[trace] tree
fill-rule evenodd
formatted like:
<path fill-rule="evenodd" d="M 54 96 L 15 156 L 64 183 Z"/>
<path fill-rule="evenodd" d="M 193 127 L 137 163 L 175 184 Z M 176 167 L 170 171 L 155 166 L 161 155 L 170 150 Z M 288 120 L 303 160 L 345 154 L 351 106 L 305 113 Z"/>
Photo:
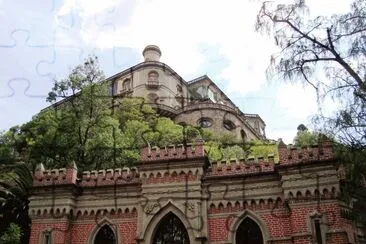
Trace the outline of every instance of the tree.
<path fill-rule="evenodd" d="M 280 48 L 280 52 L 271 56 L 271 64 L 267 75 L 279 74 L 284 80 L 297 81 L 302 81 L 315 88 L 320 102 L 329 95 L 343 106 L 332 117 L 318 116 L 325 125 L 322 130 L 334 136 L 340 141 L 352 147 L 366 148 L 366 132 L 365 128 L 366 116 L 365 110 L 366 94 L 366 67 L 365 63 L 366 53 L 366 43 L 365 39 L 366 27 L 366 2 L 362 0 L 356 0 L 352 3 L 350 13 L 336 14 L 330 17 L 320 16 L 310 20 L 305 14 L 309 11 L 304 0 L 296 0 L 294 4 L 276 4 L 272 2 L 264 2 L 257 17 L 256 27 L 257 31 L 267 31 L 274 36 L 275 44 Z M 323 69 L 328 78 L 319 80 L 314 76 L 319 69 Z"/>
<path fill-rule="evenodd" d="M 336 143 L 335 153 L 345 163 L 347 176 L 344 187 L 352 197 L 356 197 L 364 203 L 366 198 L 365 188 L 360 187 L 366 174 L 366 41 L 366 2 L 362 0 L 354 0 L 348 13 L 340 14 L 335 14 L 330 17 L 321 16 L 311 19 L 305 14 L 309 12 L 304 0 L 295 0 L 295 4 L 277 4 L 273 2 L 264 2 L 257 16 L 256 29 L 261 32 L 266 31 L 274 36 L 275 43 L 280 49 L 279 53 L 272 55 L 270 61 L 270 66 L 267 72 L 268 76 L 280 75 L 283 80 L 298 82 L 305 82 L 317 91 L 319 107 L 322 108 L 322 103 L 328 96 L 339 104 L 337 111 L 332 116 L 326 116 L 321 113 L 314 118 L 314 122 L 318 125 L 321 132 L 335 139 Z M 327 79 L 318 79 L 317 74 L 321 73 L 322 69 Z M 302 136 L 306 137 L 310 136 L 305 130 Z"/>
<path fill-rule="evenodd" d="M 294 139 L 294 145 L 298 147 L 307 146 L 317 145 L 318 143 L 319 136 L 318 133 L 309 131 L 303 124 L 300 124 L 297 129 L 298 129 L 297 133 Z"/>
<path fill-rule="evenodd" d="M 28 240 L 30 232 L 30 219 L 28 215 L 28 207 L 30 191 L 29 191 L 33 180 L 32 175 L 26 164 L 21 163 L 10 165 L 1 165 L 0 186 L 0 232 L 2 235 L 0 238 L 1 243 L 24 243 L 28 243 Z M 23 229 L 23 234 L 19 231 Z"/>
<path fill-rule="evenodd" d="M 22 233 L 21 228 L 17 225 L 13 223 L 12 222 L 0 238 L 1 243 L 6 244 L 16 244 L 21 243 L 21 239 Z"/>

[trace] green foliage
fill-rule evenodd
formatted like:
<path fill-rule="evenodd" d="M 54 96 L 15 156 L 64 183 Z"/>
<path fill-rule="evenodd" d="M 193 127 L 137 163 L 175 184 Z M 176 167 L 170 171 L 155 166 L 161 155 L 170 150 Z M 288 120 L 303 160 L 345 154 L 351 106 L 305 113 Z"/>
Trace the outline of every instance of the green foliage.
<path fill-rule="evenodd" d="M 318 143 L 319 138 L 319 134 L 314 132 L 311 132 L 307 130 L 303 130 L 305 131 L 298 131 L 296 136 L 294 139 L 294 145 L 298 147 L 306 146 L 317 145 Z"/>
<path fill-rule="evenodd" d="M 265 158 L 269 155 L 273 155 L 274 157 L 275 162 L 278 162 L 279 158 L 277 147 L 277 144 L 258 140 L 251 142 L 250 153 L 251 156 L 257 157 L 261 156 Z"/>
<path fill-rule="evenodd" d="M 1 165 L 1 172 L 7 172 L 2 174 L 0 180 L 0 233 L 4 233 L 0 239 L 2 243 L 20 243 L 19 239 L 21 238 L 23 242 L 26 241 L 29 235 L 29 228 L 30 220 L 28 214 L 28 198 L 30 193 L 29 190 L 33 180 L 31 172 L 24 163 L 15 163 L 11 165 Z M 23 231 L 23 235 L 18 235 L 17 228 L 20 228 L 14 224 L 18 224 Z M 9 223 L 15 223 L 10 225 Z"/>
<path fill-rule="evenodd" d="M 4 244 L 16 244 L 21 243 L 21 239 L 22 233 L 21 228 L 17 225 L 13 223 L 10 223 L 9 227 L 7 228 L 0 238 L 0 242 Z"/>

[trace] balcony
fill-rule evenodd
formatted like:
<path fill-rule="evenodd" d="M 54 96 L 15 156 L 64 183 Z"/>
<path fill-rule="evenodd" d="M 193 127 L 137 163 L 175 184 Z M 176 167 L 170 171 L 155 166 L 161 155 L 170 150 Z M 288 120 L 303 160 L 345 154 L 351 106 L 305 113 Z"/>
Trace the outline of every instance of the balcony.
<path fill-rule="evenodd" d="M 158 89 L 159 87 L 159 81 L 157 80 L 148 80 L 147 85 L 146 85 L 148 89 Z"/>

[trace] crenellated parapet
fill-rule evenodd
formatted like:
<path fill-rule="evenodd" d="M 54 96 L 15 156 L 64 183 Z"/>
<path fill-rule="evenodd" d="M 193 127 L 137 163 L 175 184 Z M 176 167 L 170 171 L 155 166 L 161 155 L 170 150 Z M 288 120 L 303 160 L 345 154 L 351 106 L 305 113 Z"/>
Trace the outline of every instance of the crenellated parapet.
<path fill-rule="evenodd" d="M 237 159 L 228 161 L 212 162 L 205 174 L 207 176 L 241 175 L 258 174 L 268 172 L 274 172 L 278 166 L 294 165 L 306 162 L 318 162 L 333 159 L 332 146 L 332 142 L 328 140 L 324 140 L 317 146 L 298 148 L 291 148 L 282 143 L 278 145 L 279 163 L 275 162 L 273 154 L 265 158 L 263 157 L 243 159 Z M 69 167 L 57 169 L 45 170 L 41 163 L 37 168 L 34 176 L 33 185 L 36 186 L 61 185 L 74 184 L 82 187 L 130 184 L 141 183 L 140 175 L 137 167 L 111 169 L 95 171 L 83 171 L 81 179 L 77 179 L 77 168 L 75 164 Z M 159 161 L 161 162 L 174 160 L 178 161 L 188 159 L 202 158 L 206 157 L 202 141 L 195 144 L 190 144 L 173 146 L 173 145 L 162 148 L 152 147 L 143 148 L 141 151 L 139 167 L 146 165 L 150 162 Z M 142 173 L 146 174 L 146 170 Z"/>
<path fill-rule="evenodd" d="M 33 186 L 39 186 L 60 185 L 65 185 L 76 184 L 77 178 L 77 168 L 75 164 L 69 167 L 65 168 L 55 169 L 45 170 L 43 164 L 39 164 L 35 172 L 33 179 Z"/>
<path fill-rule="evenodd" d="M 148 147 L 141 149 L 140 160 L 142 162 L 169 160 L 176 159 L 176 160 L 203 157 L 205 156 L 203 142 L 199 142 L 195 144 L 188 143 L 184 146 L 183 144 L 175 145 L 170 145 L 162 148 L 154 147 Z"/>
<path fill-rule="evenodd" d="M 263 157 L 253 158 L 255 157 L 248 158 L 247 160 L 243 159 L 217 162 L 216 161 L 211 163 L 211 167 L 208 170 L 206 176 L 221 176 L 228 175 L 226 176 L 238 175 L 242 175 L 257 174 L 265 172 L 273 172 L 275 166 L 274 155 L 268 155 L 267 160 Z"/>
<path fill-rule="evenodd" d="M 285 144 L 281 142 L 278 147 L 279 159 L 279 163 L 282 165 L 288 165 L 301 163 L 315 161 L 320 161 L 329 160 L 333 158 L 332 146 L 332 142 L 329 140 L 323 140 L 317 145 L 309 147 L 295 148 L 286 146 Z"/>
<path fill-rule="evenodd" d="M 117 185 L 133 183 L 139 183 L 140 176 L 136 167 L 129 168 L 125 167 L 123 168 L 111 169 L 95 171 L 84 171 L 82 174 L 82 178 L 79 184 L 83 187 L 94 186 L 92 187 L 98 186 Z"/>

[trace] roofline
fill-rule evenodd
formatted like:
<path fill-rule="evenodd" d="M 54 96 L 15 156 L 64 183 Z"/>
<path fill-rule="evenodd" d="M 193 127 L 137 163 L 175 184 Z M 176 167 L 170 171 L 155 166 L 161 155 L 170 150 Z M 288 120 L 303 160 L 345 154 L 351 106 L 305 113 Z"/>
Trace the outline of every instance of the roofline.
<path fill-rule="evenodd" d="M 245 113 L 243 113 L 245 117 L 254 117 L 258 118 L 262 121 L 264 125 L 266 125 L 262 118 L 257 114 Z"/>
<path fill-rule="evenodd" d="M 186 85 L 188 85 L 187 81 L 186 81 L 174 71 L 171 67 L 164 63 L 156 61 L 146 61 L 137 64 L 111 76 L 102 81 L 102 82 L 106 82 L 111 81 L 119 77 L 135 71 L 141 68 L 143 68 L 149 66 L 158 66 L 171 72 L 172 76 L 173 75 L 182 82 Z M 65 102 L 66 102 L 73 97 L 79 94 L 82 91 L 78 91 L 78 92 L 74 94 L 64 98 L 42 109 L 41 112 L 42 112 L 52 107 L 56 107 Z"/>
<path fill-rule="evenodd" d="M 262 121 L 264 125 L 266 125 L 262 118 L 257 114 L 244 113 L 237 107 L 235 103 L 233 103 L 229 97 L 217 86 L 215 82 L 213 82 L 207 75 L 203 75 L 201 76 L 187 82 L 188 86 L 190 86 L 202 80 L 209 80 L 215 87 L 216 88 L 224 95 L 225 99 L 231 102 L 244 116 L 249 117 L 253 116 L 257 117 Z"/>
<path fill-rule="evenodd" d="M 164 63 L 156 61 L 144 61 L 146 62 L 142 62 L 131 67 L 113 75 L 105 79 L 107 80 L 104 81 L 110 81 L 115 79 L 119 77 L 135 71 L 145 67 L 152 66 L 157 66 L 163 69 L 163 70 L 167 70 L 171 72 L 171 75 L 173 75 L 185 84 L 188 85 L 188 82 L 186 81 L 171 68 L 171 67 Z"/>

